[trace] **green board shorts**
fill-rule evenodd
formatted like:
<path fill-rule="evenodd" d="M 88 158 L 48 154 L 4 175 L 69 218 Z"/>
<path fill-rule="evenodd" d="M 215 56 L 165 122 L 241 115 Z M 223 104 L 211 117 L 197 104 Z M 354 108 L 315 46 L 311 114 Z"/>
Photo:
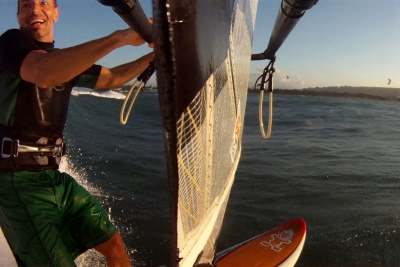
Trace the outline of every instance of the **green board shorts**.
<path fill-rule="evenodd" d="M 0 224 L 18 263 L 23 266 L 75 266 L 74 259 L 87 250 L 108 241 L 117 231 L 108 218 L 107 214 L 98 201 L 70 176 L 55 169 L 36 172 L 23 171 L 19 172 L 8 172 L 0 171 Z"/>

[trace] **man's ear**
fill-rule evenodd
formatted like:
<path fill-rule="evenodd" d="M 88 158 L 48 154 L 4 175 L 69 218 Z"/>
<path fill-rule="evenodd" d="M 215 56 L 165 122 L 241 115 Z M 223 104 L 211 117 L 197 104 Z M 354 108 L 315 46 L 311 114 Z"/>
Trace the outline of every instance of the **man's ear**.
<path fill-rule="evenodd" d="M 57 7 L 55 7 L 55 11 L 53 12 L 55 12 L 54 19 L 54 23 L 58 21 L 59 13 L 59 8 Z"/>

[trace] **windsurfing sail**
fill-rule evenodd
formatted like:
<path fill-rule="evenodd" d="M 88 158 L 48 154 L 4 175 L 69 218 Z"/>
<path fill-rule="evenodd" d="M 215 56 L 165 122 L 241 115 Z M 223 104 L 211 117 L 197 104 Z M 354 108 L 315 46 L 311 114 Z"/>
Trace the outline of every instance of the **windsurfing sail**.
<path fill-rule="evenodd" d="M 164 132 L 168 174 L 171 197 L 171 216 L 172 234 L 171 243 L 173 266 L 211 265 L 214 258 L 216 242 L 221 228 L 224 215 L 240 156 L 243 125 L 248 87 L 252 38 L 258 1 L 254 0 L 226 0 L 222 1 L 184 0 L 154 1 L 154 10 L 153 14 L 156 26 L 155 59 L 157 74 L 157 81 Z"/>
<path fill-rule="evenodd" d="M 170 197 L 171 252 L 172 266 L 213 266 L 216 244 L 221 228 L 226 208 L 242 149 L 242 138 L 250 68 L 252 40 L 258 0 L 225 0 L 215 1 L 193 0 L 161 0 L 153 2 L 154 32 L 150 35 L 155 37 L 155 63 L 157 74 L 157 83 L 163 128 Z M 97 0 L 110 6 L 134 29 L 143 19 L 138 22 L 134 17 L 136 0 Z M 314 3 L 318 0 L 284 0 L 281 11 L 290 17 L 304 13 L 304 3 Z M 266 56 L 274 55 L 288 33 L 281 39 L 281 32 L 277 31 L 277 35 L 270 40 L 273 44 L 271 50 Z"/>
<path fill-rule="evenodd" d="M 392 84 L 391 83 L 391 79 L 388 79 L 388 85 Z"/>

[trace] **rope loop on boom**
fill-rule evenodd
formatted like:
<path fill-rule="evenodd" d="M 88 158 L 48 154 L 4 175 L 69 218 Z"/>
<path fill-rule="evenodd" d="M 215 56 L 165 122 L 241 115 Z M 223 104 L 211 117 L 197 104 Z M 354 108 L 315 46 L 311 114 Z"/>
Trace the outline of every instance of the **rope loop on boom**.
<path fill-rule="evenodd" d="M 274 57 L 269 63 L 255 83 L 255 90 L 259 85 L 260 89 L 259 112 L 259 120 L 260 128 L 262 136 L 266 139 L 270 138 L 272 130 L 273 112 L 273 74 L 275 70 L 273 66 L 275 61 Z M 269 117 L 268 122 L 267 133 L 265 133 L 264 125 L 263 120 L 263 112 L 264 92 L 267 84 L 268 84 L 269 102 Z M 261 78 L 261 83 L 257 84 L 260 80 Z"/>
<path fill-rule="evenodd" d="M 138 95 L 146 84 L 154 72 L 155 70 L 154 61 L 150 61 L 149 65 L 143 72 L 143 73 L 138 76 L 136 80 L 130 88 L 127 94 L 121 109 L 120 116 L 120 123 L 124 125 L 127 123 L 130 114 L 134 104 Z M 130 103 L 130 105 L 127 111 L 125 111 L 128 100 L 129 100 L 132 93 L 132 92 L 136 90 L 135 94 L 134 94 Z"/>

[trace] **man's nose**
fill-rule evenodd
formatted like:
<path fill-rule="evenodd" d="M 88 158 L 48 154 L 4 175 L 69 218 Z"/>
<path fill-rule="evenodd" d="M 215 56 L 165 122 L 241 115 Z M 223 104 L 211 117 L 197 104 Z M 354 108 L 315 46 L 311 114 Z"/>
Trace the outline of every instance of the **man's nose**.
<path fill-rule="evenodd" d="M 32 13 L 36 13 L 40 11 L 41 9 L 41 0 L 36 0 L 32 3 L 31 7 L 31 11 Z"/>

